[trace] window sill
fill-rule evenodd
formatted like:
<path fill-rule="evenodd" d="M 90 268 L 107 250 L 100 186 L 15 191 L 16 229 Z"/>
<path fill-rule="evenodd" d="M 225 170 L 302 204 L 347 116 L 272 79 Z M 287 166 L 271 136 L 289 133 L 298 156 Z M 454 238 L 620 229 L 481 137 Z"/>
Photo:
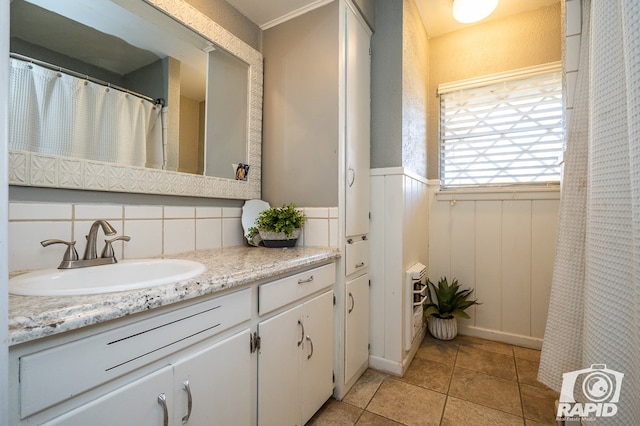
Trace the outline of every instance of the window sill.
<path fill-rule="evenodd" d="M 463 201 L 467 200 L 474 201 L 481 201 L 486 200 L 490 201 L 501 200 L 560 200 L 560 186 L 553 187 L 538 187 L 516 188 L 475 188 L 453 189 L 443 189 L 436 191 L 435 195 L 437 201 Z"/>

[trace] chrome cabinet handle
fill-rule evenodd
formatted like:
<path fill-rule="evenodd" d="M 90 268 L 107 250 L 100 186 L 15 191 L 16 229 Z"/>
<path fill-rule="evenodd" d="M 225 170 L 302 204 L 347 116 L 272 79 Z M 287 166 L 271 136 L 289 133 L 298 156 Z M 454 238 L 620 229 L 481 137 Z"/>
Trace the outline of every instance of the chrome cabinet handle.
<path fill-rule="evenodd" d="M 314 352 L 314 348 L 313 343 L 309 335 L 308 336 L 307 334 L 306 339 L 310 344 L 311 348 L 311 350 L 307 357 L 308 361 L 311 358 Z"/>
<path fill-rule="evenodd" d="M 299 320 L 298 321 L 298 325 L 302 326 L 301 327 L 301 336 L 300 341 L 297 342 L 297 345 L 298 347 L 302 345 L 304 338 L 305 333 L 304 328 L 304 327 L 303 323 Z"/>
<path fill-rule="evenodd" d="M 355 268 L 365 267 L 363 266 L 365 266 L 365 262 L 361 262 L 357 264 L 356 263 Z"/>
<path fill-rule="evenodd" d="M 187 413 L 182 419 L 182 424 L 186 424 L 188 421 L 190 417 L 192 410 L 192 394 L 191 392 L 189 380 L 185 380 L 182 384 L 183 386 L 183 390 L 187 391 L 187 395 L 188 401 L 187 399 L 188 407 Z"/>
<path fill-rule="evenodd" d="M 349 166 L 348 171 L 350 175 L 349 178 L 348 186 L 351 187 L 352 187 L 355 181 L 356 176 L 355 174 L 355 170 Z"/>
<path fill-rule="evenodd" d="M 157 398 L 158 403 L 162 406 L 164 415 L 164 420 L 163 424 L 164 426 L 168 426 L 169 421 L 169 417 L 167 404 L 166 397 L 165 393 L 162 393 L 158 395 L 158 400 Z"/>
<path fill-rule="evenodd" d="M 353 296 L 351 292 L 350 291 L 348 295 L 351 300 L 352 304 L 350 310 L 349 308 L 348 313 L 351 313 L 353 310 L 355 306 L 355 301 Z"/>
<path fill-rule="evenodd" d="M 309 278 L 305 279 L 298 279 L 298 284 L 309 283 L 307 282 L 312 282 L 314 281 L 314 277 L 312 274 Z"/>

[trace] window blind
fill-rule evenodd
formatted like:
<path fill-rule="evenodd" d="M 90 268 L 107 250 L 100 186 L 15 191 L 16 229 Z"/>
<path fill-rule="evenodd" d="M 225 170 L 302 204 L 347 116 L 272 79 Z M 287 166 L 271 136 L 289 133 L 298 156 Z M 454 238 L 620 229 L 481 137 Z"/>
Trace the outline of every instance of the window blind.
<path fill-rule="evenodd" d="M 546 184 L 559 182 L 564 142 L 562 75 L 560 70 L 542 73 L 534 72 L 530 75 L 507 78 L 487 84 L 477 87 L 467 81 L 464 88 L 446 91 L 439 88 L 440 101 L 441 181 L 444 188 L 476 186 L 506 186 L 522 184 Z"/>

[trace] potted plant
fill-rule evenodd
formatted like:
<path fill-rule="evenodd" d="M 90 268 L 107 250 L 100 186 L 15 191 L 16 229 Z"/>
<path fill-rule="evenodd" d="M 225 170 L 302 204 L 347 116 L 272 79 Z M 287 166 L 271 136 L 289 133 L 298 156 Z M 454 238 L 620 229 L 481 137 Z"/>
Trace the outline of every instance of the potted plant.
<path fill-rule="evenodd" d="M 429 280 L 427 280 L 428 289 L 428 297 L 424 306 L 424 314 L 428 322 L 428 329 L 432 336 L 438 339 L 445 340 L 450 340 L 457 336 L 457 317 L 470 318 L 465 310 L 475 304 L 481 304 L 476 300 L 468 300 L 474 289 L 460 289 L 457 279 L 453 279 L 450 285 L 445 276 L 439 280 L 437 287 Z M 433 294 L 436 298 L 436 302 L 433 301 Z"/>
<path fill-rule="evenodd" d="M 265 247 L 293 247 L 296 243 L 306 219 L 306 215 L 300 210 L 296 209 L 294 203 L 277 208 L 273 207 L 261 212 L 255 222 L 255 227 L 249 228 L 249 237 L 254 237 L 258 232 Z"/>

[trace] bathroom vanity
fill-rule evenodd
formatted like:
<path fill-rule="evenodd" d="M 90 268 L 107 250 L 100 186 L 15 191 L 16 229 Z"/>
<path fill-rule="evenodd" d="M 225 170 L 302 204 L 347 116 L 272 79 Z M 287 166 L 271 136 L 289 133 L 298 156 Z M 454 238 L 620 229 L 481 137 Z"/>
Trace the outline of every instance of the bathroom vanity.
<path fill-rule="evenodd" d="M 335 368 L 334 293 L 338 252 L 332 249 L 302 247 L 284 250 L 259 248 L 231 247 L 175 257 L 199 261 L 207 266 L 207 271 L 193 279 L 149 289 L 86 296 L 54 297 L 10 296 L 10 425 L 50 424 L 55 425 L 198 425 L 221 424 L 246 425 L 303 425 L 333 393 Z"/>

